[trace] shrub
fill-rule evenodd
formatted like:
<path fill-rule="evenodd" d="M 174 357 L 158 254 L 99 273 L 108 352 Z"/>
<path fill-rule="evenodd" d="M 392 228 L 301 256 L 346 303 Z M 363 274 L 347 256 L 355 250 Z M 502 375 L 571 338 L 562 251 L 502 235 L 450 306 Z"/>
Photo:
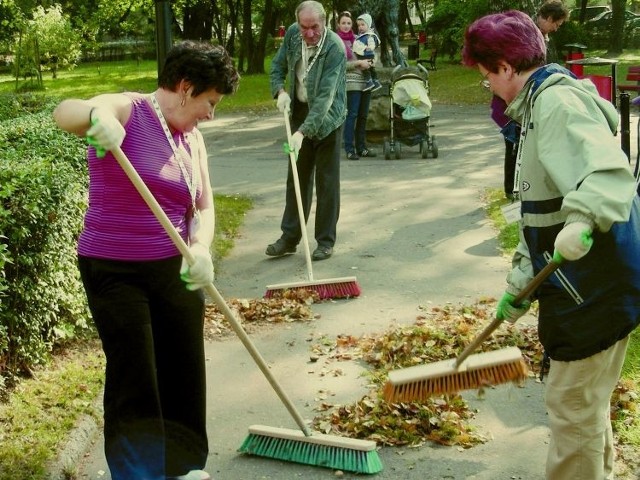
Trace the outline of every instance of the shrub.
<path fill-rule="evenodd" d="M 25 93 L 27 94 L 0 94 L 0 121 L 17 118 L 30 113 L 35 113 L 51 109 L 53 104 L 57 102 L 56 98 L 48 97 L 43 94 Z"/>
<path fill-rule="evenodd" d="M 77 270 L 75 246 L 86 204 L 87 175 L 82 141 L 59 130 L 53 123 L 50 109 L 37 114 L 32 114 L 8 121 L 0 122 L 0 230 L 3 235 L 0 239 L 0 391 L 12 385 L 16 375 L 30 371 L 32 366 L 43 363 L 55 344 L 88 330 L 86 302 Z"/>
<path fill-rule="evenodd" d="M 579 22 L 569 21 L 564 23 L 558 30 L 550 35 L 551 40 L 554 44 L 558 54 L 566 54 L 568 48 L 564 45 L 573 44 L 581 44 L 591 48 L 589 35 L 586 31 L 584 25 L 577 23 Z"/>

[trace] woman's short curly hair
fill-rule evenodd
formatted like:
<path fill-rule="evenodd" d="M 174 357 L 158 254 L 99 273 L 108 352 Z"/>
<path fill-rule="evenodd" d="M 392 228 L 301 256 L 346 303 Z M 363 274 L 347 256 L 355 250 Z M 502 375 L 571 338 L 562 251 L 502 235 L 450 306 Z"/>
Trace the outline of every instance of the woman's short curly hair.
<path fill-rule="evenodd" d="M 498 72 L 499 61 L 504 61 L 514 67 L 517 72 L 525 71 L 545 64 L 546 47 L 543 35 L 532 19 L 524 13 L 516 10 L 512 10 L 504 12 L 485 16 L 475 21 L 467 27 L 464 38 L 464 46 L 462 52 L 462 63 L 468 66 L 473 66 L 480 64 L 491 72 Z"/>
<path fill-rule="evenodd" d="M 229 54 L 222 46 L 214 45 L 204 42 L 184 41 L 172 47 L 168 52 L 158 80 L 158 86 L 175 92 L 181 80 L 189 81 L 193 87 L 192 96 L 196 96 L 210 89 L 214 89 L 222 95 L 234 93 L 237 89 L 240 77 Z"/>

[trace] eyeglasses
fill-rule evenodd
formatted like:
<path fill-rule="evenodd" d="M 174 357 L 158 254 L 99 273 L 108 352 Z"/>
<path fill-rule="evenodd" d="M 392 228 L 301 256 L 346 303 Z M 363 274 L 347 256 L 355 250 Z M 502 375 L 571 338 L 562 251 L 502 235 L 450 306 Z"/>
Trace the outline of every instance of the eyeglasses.
<path fill-rule="evenodd" d="M 480 85 L 486 89 L 490 89 L 491 87 L 490 81 L 488 79 L 488 75 L 492 72 L 488 71 L 483 77 L 484 78 L 480 81 Z"/>

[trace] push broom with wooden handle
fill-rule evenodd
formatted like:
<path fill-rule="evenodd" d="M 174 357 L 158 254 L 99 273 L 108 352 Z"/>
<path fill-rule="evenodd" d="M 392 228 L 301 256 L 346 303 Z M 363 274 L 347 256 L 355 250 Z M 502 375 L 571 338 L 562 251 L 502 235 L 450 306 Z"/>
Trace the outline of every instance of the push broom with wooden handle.
<path fill-rule="evenodd" d="M 434 395 L 451 394 L 470 389 L 480 388 L 487 385 L 494 385 L 522 380 L 527 377 L 528 369 L 518 347 L 513 347 L 471 355 L 505 320 L 496 318 L 474 339 L 456 359 L 437 362 L 427 365 L 421 365 L 390 371 L 382 394 L 387 402 L 404 402 L 423 401 Z M 512 304 L 517 307 L 526 299 L 559 267 L 560 263 L 554 258 L 529 282 L 515 298 Z"/>
<path fill-rule="evenodd" d="M 205 287 L 205 292 L 211 297 L 283 403 L 301 431 L 258 425 L 250 426 L 248 436 L 238 451 L 288 461 L 363 473 L 376 473 L 382 470 L 382 465 L 376 449 L 376 442 L 334 436 L 311 432 L 292 402 L 274 377 L 262 356 L 244 330 L 236 317 L 212 282 Z M 128 177 L 172 240 L 189 265 L 193 265 L 195 260 L 187 245 L 120 147 L 116 147 L 112 153 Z"/>
<path fill-rule="evenodd" d="M 290 148 L 292 135 L 289 117 L 289 110 L 285 108 L 284 115 L 288 143 L 286 147 L 288 151 L 293 179 L 303 247 L 304 248 L 307 272 L 307 281 L 269 285 L 267 287 L 265 298 L 271 298 L 284 291 L 305 289 L 315 291 L 321 300 L 355 297 L 360 295 L 361 289 L 355 277 L 350 277 L 334 278 L 318 280 L 314 279 L 310 251 L 306 226 L 306 221 L 303 209 L 297 165 L 296 153 Z"/>

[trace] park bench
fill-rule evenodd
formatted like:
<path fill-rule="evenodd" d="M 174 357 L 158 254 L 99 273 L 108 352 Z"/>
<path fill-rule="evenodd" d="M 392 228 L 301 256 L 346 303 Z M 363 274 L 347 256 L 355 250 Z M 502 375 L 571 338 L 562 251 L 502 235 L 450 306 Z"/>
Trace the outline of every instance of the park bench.
<path fill-rule="evenodd" d="M 436 48 L 431 49 L 430 57 L 427 59 L 419 59 L 418 58 L 417 63 L 422 65 L 426 68 L 430 70 L 437 70 L 436 64 L 437 54 L 438 52 Z"/>
<path fill-rule="evenodd" d="M 626 77 L 626 81 L 631 82 L 635 81 L 635 84 L 618 84 L 618 89 L 620 93 L 625 92 L 636 92 L 636 94 L 640 94 L 640 65 L 629 67 L 628 73 Z"/>

